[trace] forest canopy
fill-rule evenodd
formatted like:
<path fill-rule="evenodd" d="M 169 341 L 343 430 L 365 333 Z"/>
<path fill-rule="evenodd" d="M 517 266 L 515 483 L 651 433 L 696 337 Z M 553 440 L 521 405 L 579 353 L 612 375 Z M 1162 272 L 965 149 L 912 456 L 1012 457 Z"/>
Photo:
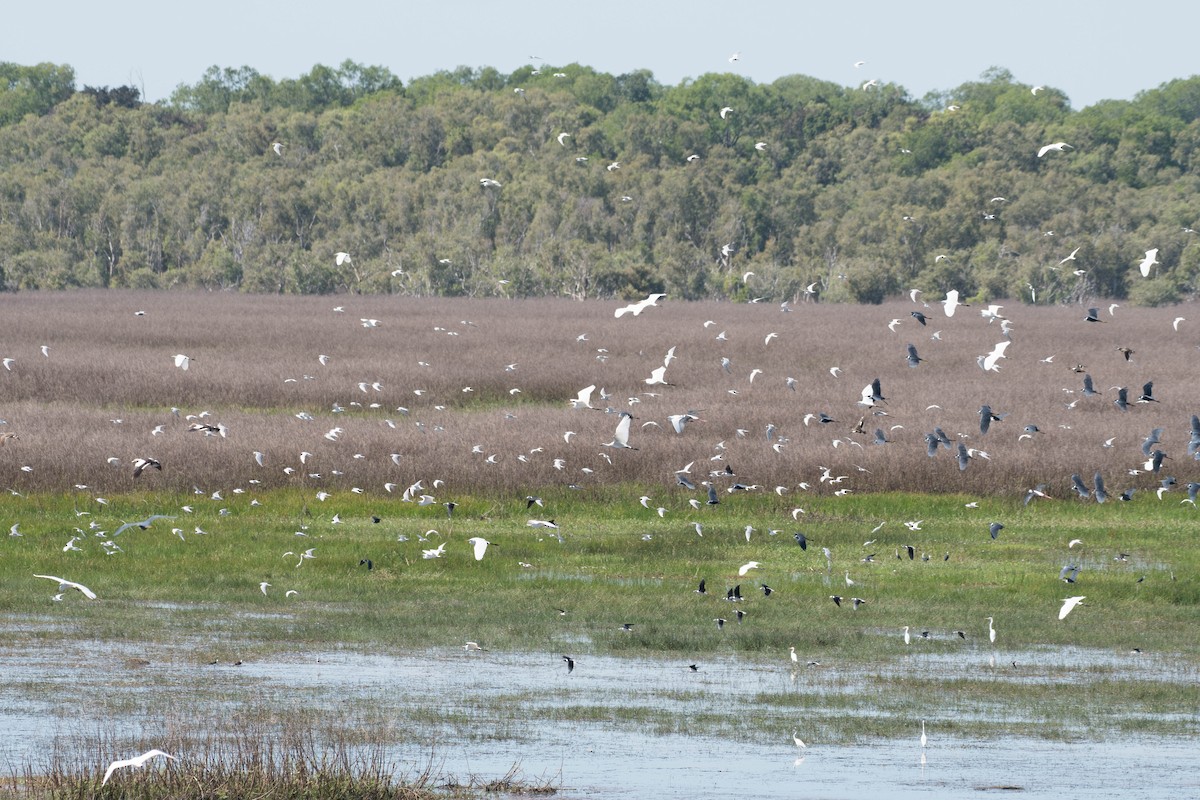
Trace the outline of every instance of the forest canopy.
<path fill-rule="evenodd" d="M 1192 297 L 1200 284 L 1200 245 L 1194 244 L 1200 171 L 1200 77 L 1175 80 L 1134 97 L 1073 110 L 1062 91 L 1017 83 L 1008 71 L 993 67 L 977 80 L 915 100 L 898 84 L 846 87 L 796 74 L 762 85 L 734 74 L 707 74 L 664 87 L 646 70 L 613 76 L 576 64 L 522 68 L 508 75 L 491 68 L 462 67 L 403 82 L 385 68 L 347 62 L 278 81 L 249 68 L 212 68 L 159 104 L 142 103 L 136 87 L 82 87 L 68 65 L 0 63 L 0 288 L 9 290 L 81 287 L 196 288 L 295 293 L 351 292 L 459 296 L 632 297 L 662 291 L 674 299 L 713 298 L 874 302 L 917 287 L 934 297 L 951 288 L 976 299 L 1008 297 L 1042 305 L 1108 297 L 1156 306 Z M 1153 249 L 1156 262 L 1145 277 L 1138 266 Z"/>

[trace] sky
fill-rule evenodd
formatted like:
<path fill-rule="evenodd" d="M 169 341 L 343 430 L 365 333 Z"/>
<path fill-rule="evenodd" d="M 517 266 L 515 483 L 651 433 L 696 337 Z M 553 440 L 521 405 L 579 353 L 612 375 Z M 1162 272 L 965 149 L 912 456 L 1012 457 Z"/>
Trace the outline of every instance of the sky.
<path fill-rule="evenodd" d="M 914 99 L 976 80 L 993 65 L 1008 69 L 1019 82 L 1062 90 L 1076 110 L 1106 99 L 1128 99 L 1168 81 L 1200 73 L 1196 44 L 1200 5 L 1190 0 L 1107 0 L 893 1 L 679 0 L 527 0 L 513 3 L 445 0 L 310 0 L 180 3 L 140 0 L 36 2 L 21 0 L 6 8 L 0 34 L 0 60 L 26 65 L 48 62 L 73 66 L 78 87 L 134 85 L 148 101 L 165 100 L 178 85 L 196 83 L 208 67 L 250 67 L 277 80 L 299 77 L 317 64 L 336 66 L 346 60 L 385 67 L 404 81 L 461 66 L 491 66 L 506 74 L 528 64 L 554 66 L 577 63 L 614 75 L 649 68 L 659 83 L 669 85 L 710 72 L 735 72 L 762 84 L 796 73 L 855 87 L 870 79 L 902 85 Z"/>

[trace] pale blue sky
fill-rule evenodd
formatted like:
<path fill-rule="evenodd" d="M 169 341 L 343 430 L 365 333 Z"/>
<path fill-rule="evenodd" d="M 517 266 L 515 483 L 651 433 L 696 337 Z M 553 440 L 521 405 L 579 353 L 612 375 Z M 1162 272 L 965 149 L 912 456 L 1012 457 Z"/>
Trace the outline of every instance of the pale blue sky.
<path fill-rule="evenodd" d="M 644 0 L 488 2 L 369 2 L 365 0 L 293 0 L 269 3 L 222 0 L 188 3 L 139 0 L 19 2 L 6 9 L 0 33 L 0 61 L 69 63 L 76 69 L 78 85 L 142 85 L 148 100 L 164 99 L 179 83 L 195 83 L 209 66 L 249 66 L 276 79 L 299 76 L 319 63 L 334 66 L 346 60 L 387 67 L 402 80 L 460 66 L 492 66 L 507 74 L 539 55 L 551 66 L 577 62 L 614 75 L 646 67 L 665 85 L 708 72 L 735 71 L 761 83 L 799 73 L 852 86 L 870 78 L 903 85 L 914 98 L 974 80 L 991 65 L 1008 68 L 1018 81 L 1061 89 L 1077 109 L 1104 99 L 1126 99 L 1169 80 L 1200 73 L 1195 42 L 1200 26 L 1200 4 L 1190 1 L 983 0 L 887 2 L 881 0 L 794 2 L 755 0 Z M 726 60 L 734 51 L 742 55 L 735 65 Z"/>

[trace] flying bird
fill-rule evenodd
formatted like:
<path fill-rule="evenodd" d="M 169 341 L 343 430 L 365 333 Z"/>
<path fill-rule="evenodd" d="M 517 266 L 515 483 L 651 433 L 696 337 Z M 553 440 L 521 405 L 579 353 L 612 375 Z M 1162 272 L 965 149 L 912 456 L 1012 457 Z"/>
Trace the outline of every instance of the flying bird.
<path fill-rule="evenodd" d="M 1139 264 L 1139 268 L 1143 277 L 1148 277 L 1152 266 L 1159 263 L 1157 259 L 1158 248 L 1154 248 L 1146 251 L 1143 259 Z"/>
<path fill-rule="evenodd" d="M 1042 157 L 1051 151 L 1056 151 L 1061 152 L 1065 149 L 1074 149 L 1072 146 L 1064 142 L 1056 142 L 1054 143 L 1048 144 L 1040 148 L 1037 154 L 1038 159 Z"/>
<path fill-rule="evenodd" d="M 659 301 L 665 297 L 665 293 L 653 293 L 643 300 L 636 302 L 615 310 L 614 317 L 619 318 L 628 313 L 638 317 L 646 308 L 653 307 L 657 307 Z"/>
<path fill-rule="evenodd" d="M 629 433 L 632 416 L 626 412 L 621 412 L 621 417 L 614 434 L 614 439 L 610 442 L 605 444 L 604 446 L 620 449 L 637 449 L 628 444 Z"/>
<path fill-rule="evenodd" d="M 953 317 L 955 311 L 957 307 L 965 304 L 959 303 L 959 292 L 956 290 L 951 290 L 946 293 L 946 299 L 942 301 L 945 313 L 947 317 Z"/>
<path fill-rule="evenodd" d="M 471 537 L 466 541 L 473 546 L 473 549 L 475 560 L 480 561 L 484 558 L 485 553 L 488 547 L 491 543 L 480 537 Z"/>
<path fill-rule="evenodd" d="M 176 354 L 174 357 L 174 365 L 182 370 L 187 371 L 192 360 L 189 356 L 182 354 Z"/>
<path fill-rule="evenodd" d="M 58 588 L 60 593 L 65 592 L 68 588 L 73 588 L 79 591 L 88 599 L 93 600 L 97 599 L 97 595 L 87 587 L 81 584 L 51 575 L 43 575 L 35 574 L 34 577 L 52 580 L 59 584 Z"/>
<path fill-rule="evenodd" d="M 154 458 L 146 457 L 140 457 L 133 460 L 134 469 L 132 474 L 134 478 L 139 477 L 145 469 L 150 468 L 156 469 L 161 472 L 162 467 L 160 462 Z"/>
<path fill-rule="evenodd" d="M 129 759 L 113 761 L 107 768 L 101 786 L 105 785 L 115 771 L 118 769 L 129 767 L 141 767 L 148 761 L 154 757 L 161 756 L 174 761 L 176 757 L 159 749 L 152 749 L 142 754 Z"/>
<path fill-rule="evenodd" d="M 1063 604 L 1059 612 L 1058 617 L 1059 620 L 1063 620 L 1076 606 L 1082 603 L 1086 596 L 1076 596 L 1063 599 Z"/>

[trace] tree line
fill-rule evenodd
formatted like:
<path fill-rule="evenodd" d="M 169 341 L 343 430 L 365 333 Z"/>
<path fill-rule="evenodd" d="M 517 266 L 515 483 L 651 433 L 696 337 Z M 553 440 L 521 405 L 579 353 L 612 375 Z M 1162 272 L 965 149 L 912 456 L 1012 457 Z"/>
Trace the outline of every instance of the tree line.
<path fill-rule="evenodd" d="M 1061 90 L 1024 85 L 997 67 L 971 82 L 915 100 L 898 84 L 846 87 L 796 74 L 763 85 L 734 74 L 707 74 L 664 87 L 646 70 L 613 76 L 580 65 L 524 67 L 512 73 L 462 67 L 402 82 L 386 69 L 347 62 L 278 81 L 249 68 L 213 68 L 160 104 L 142 103 L 136 87 L 75 87 L 74 71 L 67 65 L 0 63 L 0 287 L 9 290 L 81 287 L 196 288 L 295 293 L 363 292 L 458 296 L 634 296 L 661 291 L 676 299 L 713 298 L 874 302 L 916 287 L 933 296 L 952 288 L 974 298 L 1008 297 L 1042 305 L 1109 296 L 1152 305 L 1187 299 L 1197 291 L 1200 245 L 1194 246 L 1200 170 L 1200 77 L 1175 80 L 1134 97 L 1074 110 Z M 1157 261 L 1146 278 L 1137 267 L 1151 248 Z M 1055 141 L 1069 146 L 1038 157 L 1040 148 Z"/>

